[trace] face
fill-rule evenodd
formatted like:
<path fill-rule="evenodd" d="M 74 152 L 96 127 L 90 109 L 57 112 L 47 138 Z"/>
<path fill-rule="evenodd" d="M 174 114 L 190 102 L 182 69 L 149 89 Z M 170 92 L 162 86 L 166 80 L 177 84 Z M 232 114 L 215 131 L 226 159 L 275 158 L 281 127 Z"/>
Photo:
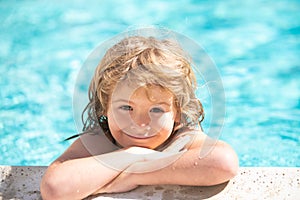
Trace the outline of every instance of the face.
<path fill-rule="evenodd" d="M 177 110 L 174 101 L 174 97 L 172 93 L 167 90 L 155 85 L 151 85 L 146 87 L 134 87 L 126 81 L 123 81 L 117 85 L 113 93 L 110 98 L 107 113 L 109 129 L 112 135 L 117 142 L 119 144 L 124 147 L 135 146 L 139 146 L 153 149 L 159 146 L 169 138 L 172 132 L 175 120 L 177 116 Z"/>

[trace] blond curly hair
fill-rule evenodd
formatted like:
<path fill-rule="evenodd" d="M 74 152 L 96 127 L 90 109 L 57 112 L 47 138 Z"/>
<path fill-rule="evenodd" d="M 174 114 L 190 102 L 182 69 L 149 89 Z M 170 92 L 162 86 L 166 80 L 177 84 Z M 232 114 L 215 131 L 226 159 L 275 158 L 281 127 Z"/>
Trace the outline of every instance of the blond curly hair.
<path fill-rule="evenodd" d="M 90 131 L 94 129 L 101 128 L 106 133 L 110 133 L 105 116 L 108 107 L 109 99 L 119 81 L 126 79 L 142 86 L 149 85 L 158 85 L 172 92 L 175 98 L 175 103 L 181 115 L 180 123 L 181 127 L 186 126 L 194 126 L 201 123 L 204 118 L 204 113 L 202 105 L 195 95 L 195 91 L 197 87 L 196 78 L 191 66 L 191 60 L 187 54 L 182 49 L 177 42 L 170 40 L 160 40 L 152 37 L 130 36 L 122 40 L 110 48 L 106 53 L 96 68 L 95 72 L 89 87 L 89 102 L 82 113 L 83 131 Z"/>

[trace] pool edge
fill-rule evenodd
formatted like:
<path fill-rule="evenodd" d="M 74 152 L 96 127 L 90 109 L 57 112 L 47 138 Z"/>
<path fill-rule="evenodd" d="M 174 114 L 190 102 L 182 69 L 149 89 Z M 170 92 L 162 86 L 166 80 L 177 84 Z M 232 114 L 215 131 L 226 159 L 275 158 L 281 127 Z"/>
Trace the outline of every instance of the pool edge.
<path fill-rule="evenodd" d="M 116 199 L 295 199 L 300 196 L 300 168 L 292 167 L 240 167 L 238 175 L 228 182 L 216 186 L 204 187 L 183 186 L 175 185 L 147 186 L 140 187 L 130 192 L 115 194 L 104 194 L 100 196 L 88 197 L 87 200 Z M 39 184 L 42 176 L 46 170 L 46 166 L 0 166 L 1 175 L 0 188 L 0 199 L 11 199 L 34 200 L 41 199 L 39 189 Z"/>

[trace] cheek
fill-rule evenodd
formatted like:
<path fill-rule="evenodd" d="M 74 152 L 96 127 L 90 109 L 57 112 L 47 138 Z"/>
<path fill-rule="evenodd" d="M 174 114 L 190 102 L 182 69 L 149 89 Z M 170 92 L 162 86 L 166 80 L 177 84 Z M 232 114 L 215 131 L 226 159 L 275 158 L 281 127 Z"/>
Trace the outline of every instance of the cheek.
<path fill-rule="evenodd" d="M 173 113 L 169 112 L 167 113 L 165 113 L 159 117 L 155 118 L 155 116 L 152 121 L 152 125 L 156 127 L 158 129 L 164 129 L 166 130 L 173 129 L 174 121 L 174 117 Z"/>
<path fill-rule="evenodd" d="M 117 124 L 115 119 L 112 113 L 110 112 L 107 113 L 108 123 L 109 129 L 111 133 L 114 137 L 116 136 L 119 130 L 118 124 Z"/>
<path fill-rule="evenodd" d="M 115 111 L 111 117 L 113 117 L 114 122 L 119 129 L 123 129 L 127 127 L 128 125 L 132 123 L 132 117 L 129 113 L 129 112 L 126 111 L 120 112 L 121 111 L 117 112 Z"/>

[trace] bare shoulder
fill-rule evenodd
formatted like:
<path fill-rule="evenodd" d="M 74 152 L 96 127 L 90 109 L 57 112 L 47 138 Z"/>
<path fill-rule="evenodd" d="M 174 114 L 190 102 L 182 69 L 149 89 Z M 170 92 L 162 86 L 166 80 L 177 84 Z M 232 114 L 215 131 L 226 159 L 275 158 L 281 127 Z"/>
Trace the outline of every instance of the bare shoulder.
<path fill-rule="evenodd" d="M 220 138 L 212 138 L 210 137 L 202 131 L 197 129 L 189 128 L 184 128 L 178 132 L 174 138 L 174 140 L 176 140 L 182 137 L 189 137 L 190 139 L 190 145 L 189 149 L 198 148 L 202 148 L 207 147 L 211 148 L 216 146 L 221 147 L 229 147 L 229 145 L 225 142 L 221 140 L 218 139 Z"/>
<path fill-rule="evenodd" d="M 236 153 L 232 147 L 227 143 L 224 141 L 218 139 L 220 138 L 212 138 L 200 130 L 190 129 L 186 129 L 176 137 L 181 137 L 186 135 L 190 135 L 193 139 L 191 143 L 190 144 L 189 149 L 198 149 L 199 151 L 199 156 L 203 158 L 209 155 L 215 159 L 221 161 L 225 163 L 231 163 L 236 169 L 238 165 L 238 157 Z"/>
<path fill-rule="evenodd" d="M 82 158 L 98 155 L 111 152 L 117 150 L 118 148 L 116 145 L 112 144 L 112 142 L 105 137 L 107 136 L 100 134 L 84 134 L 74 141 L 70 146 L 55 162 L 63 162 L 67 160 L 77 159 Z"/>
<path fill-rule="evenodd" d="M 189 139 L 188 148 L 191 149 L 198 147 L 201 147 L 205 140 L 207 136 L 207 135 L 200 130 L 196 129 L 192 129 L 192 128 L 185 127 L 178 131 L 178 132 L 174 138 L 173 140 L 177 140 L 183 137 L 187 138 Z"/>

